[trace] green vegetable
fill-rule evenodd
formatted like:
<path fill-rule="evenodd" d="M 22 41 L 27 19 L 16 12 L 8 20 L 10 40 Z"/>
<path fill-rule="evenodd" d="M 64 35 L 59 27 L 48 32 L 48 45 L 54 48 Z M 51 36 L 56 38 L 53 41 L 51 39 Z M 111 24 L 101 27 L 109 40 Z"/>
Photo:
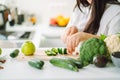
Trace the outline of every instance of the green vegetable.
<path fill-rule="evenodd" d="M 58 48 L 58 53 L 60 54 L 64 53 L 62 51 L 62 48 Z"/>
<path fill-rule="evenodd" d="M 45 53 L 49 56 L 56 56 L 58 54 L 50 50 L 46 50 Z"/>
<path fill-rule="evenodd" d="M 64 54 L 62 55 L 67 54 L 67 49 L 65 48 L 58 48 L 58 53 L 60 54 Z"/>
<path fill-rule="evenodd" d="M 105 39 L 107 36 L 103 34 L 101 34 L 100 37 L 101 40 L 105 40 Z"/>
<path fill-rule="evenodd" d="M 74 71 L 78 72 L 79 70 L 75 64 L 69 60 L 58 58 L 52 58 L 51 60 L 50 58 L 50 63 L 54 65 L 55 66 L 62 68 L 63 68 Z"/>
<path fill-rule="evenodd" d="M 18 56 L 19 52 L 18 48 L 17 50 L 16 48 L 11 54 L 10 52 L 10 57 L 14 58 Z"/>
<path fill-rule="evenodd" d="M 62 54 L 67 54 L 67 49 L 65 48 L 53 48 L 50 50 L 45 50 L 45 53 L 49 56 L 56 56 L 58 54 L 64 55 Z"/>
<path fill-rule="evenodd" d="M 79 68 L 82 68 L 83 66 L 80 61 L 72 58 L 65 57 L 64 59 L 70 61 L 76 65 L 78 69 Z"/>
<path fill-rule="evenodd" d="M 67 54 L 67 49 L 65 48 L 64 47 L 63 54 Z"/>
<path fill-rule="evenodd" d="M 43 69 L 42 68 L 44 64 L 44 61 L 43 61 L 39 59 L 32 59 L 28 61 L 28 64 L 32 67 L 39 69 Z"/>
<path fill-rule="evenodd" d="M 97 55 L 103 55 L 107 56 L 108 55 L 108 51 L 105 43 L 103 40 L 96 38 L 91 38 L 89 39 L 84 42 L 83 43 L 80 48 L 80 57 L 79 55 L 80 60 L 84 67 L 85 66 L 86 66 L 90 64 L 91 63 L 93 63 L 93 57 Z"/>
<path fill-rule="evenodd" d="M 56 53 L 58 53 L 58 50 L 55 48 L 53 48 L 50 50 Z"/>

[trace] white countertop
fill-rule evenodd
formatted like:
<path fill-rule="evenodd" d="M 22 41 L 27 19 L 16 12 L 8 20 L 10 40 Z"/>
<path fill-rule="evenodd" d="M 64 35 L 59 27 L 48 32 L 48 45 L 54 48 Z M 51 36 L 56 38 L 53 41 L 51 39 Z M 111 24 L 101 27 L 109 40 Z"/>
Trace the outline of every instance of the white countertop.
<path fill-rule="evenodd" d="M 11 59 L 8 55 L 7 57 L 7 62 L 3 65 L 1 66 L 4 66 L 4 69 L 0 70 L 0 80 L 120 80 L 120 68 L 118 68 L 112 65 L 108 65 L 107 67 L 103 68 L 98 68 L 93 65 L 90 65 L 84 68 L 79 70 L 79 72 L 76 72 L 61 68 L 56 67 L 49 63 L 49 61 L 45 61 L 45 65 L 44 65 L 42 70 L 40 70 L 33 68 L 28 65 L 27 61 L 19 61 L 15 59 Z M 2 55 L 7 55 L 5 54 L 9 55 L 10 52 L 14 50 L 15 49 L 2 49 L 3 51 Z"/>

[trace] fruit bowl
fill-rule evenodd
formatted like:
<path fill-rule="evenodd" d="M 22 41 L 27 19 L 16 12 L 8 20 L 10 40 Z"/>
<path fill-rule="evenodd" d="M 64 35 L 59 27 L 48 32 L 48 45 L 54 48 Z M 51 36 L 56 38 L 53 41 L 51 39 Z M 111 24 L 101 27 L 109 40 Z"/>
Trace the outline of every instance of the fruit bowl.
<path fill-rule="evenodd" d="M 50 19 L 50 25 L 52 26 L 65 27 L 66 27 L 66 26 L 68 23 L 70 18 L 68 17 L 66 17 L 62 15 L 58 15 L 58 16 Z"/>
<path fill-rule="evenodd" d="M 120 68 L 120 52 L 114 52 L 111 56 L 112 61 L 115 66 Z"/>

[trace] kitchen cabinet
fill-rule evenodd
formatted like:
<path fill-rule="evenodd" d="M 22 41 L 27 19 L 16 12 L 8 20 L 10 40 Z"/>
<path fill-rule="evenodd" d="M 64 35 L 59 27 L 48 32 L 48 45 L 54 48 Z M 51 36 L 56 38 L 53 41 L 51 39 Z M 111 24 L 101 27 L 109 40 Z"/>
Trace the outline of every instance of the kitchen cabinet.
<path fill-rule="evenodd" d="M 4 67 L 4 69 L 0 70 L 0 80 L 120 80 L 120 68 L 118 68 L 111 64 L 108 64 L 108 66 L 104 68 L 98 68 L 93 65 L 90 65 L 84 68 L 79 70 L 79 72 L 76 72 L 68 70 L 61 68 L 56 67 L 49 63 L 49 61 L 45 61 L 45 65 L 44 65 L 42 70 L 40 70 L 33 68 L 32 67 L 28 65 L 27 61 L 23 60 L 25 61 L 21 61 L 14 59 L 13 59 L 8 56 L 10 52 L 14 50 L 14 48 L 6 48 L 8 49 L 3 49 L 3 54 L 6 55 L 7 55 L 7 62 L 3 65 Z M 40 48 L 38 49 L 45 50 L 45 48 L 44 48 Z M 40 52 L 39 54 L 41 54 Z"/>

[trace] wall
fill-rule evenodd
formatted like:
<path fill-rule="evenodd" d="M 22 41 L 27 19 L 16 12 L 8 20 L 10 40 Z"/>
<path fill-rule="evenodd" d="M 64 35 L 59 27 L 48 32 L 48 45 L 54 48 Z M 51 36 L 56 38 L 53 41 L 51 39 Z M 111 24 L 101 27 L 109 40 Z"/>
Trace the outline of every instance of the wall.
<path fill-rule="evenodd" d="M 7 0 L 10 1 L 6 3 L 8 4 L 12 4 L 12 6 L 17 6 L 18 8 L 19 9 L 24 10 L 26 12 L 32 14 L 30 13 L 36 14 L 40 22 L 46 22 L 50 17 L 55 16 L 59 14 L 62 14 L 66 16 L 70 16 L 73 10 L 75 4 L 75 0 Z"/>
<path fill-rule="evenodd" d="M 43 23 L 44 22 L 48 21 L 50 17 L 55 16 L 59 14 L 62 14 L 66 16 L 70 16 L 73 10 L 75 3 L 76 0 L 0 0 L 0 4 L 1 2 L 3 3 L 10 4 L 8 5 L 16 6 L 20 9 L 24 10 L 26 12 L 31 14 L 32 13 L 36 14 L 39 20 L 39 22 Z"/>

